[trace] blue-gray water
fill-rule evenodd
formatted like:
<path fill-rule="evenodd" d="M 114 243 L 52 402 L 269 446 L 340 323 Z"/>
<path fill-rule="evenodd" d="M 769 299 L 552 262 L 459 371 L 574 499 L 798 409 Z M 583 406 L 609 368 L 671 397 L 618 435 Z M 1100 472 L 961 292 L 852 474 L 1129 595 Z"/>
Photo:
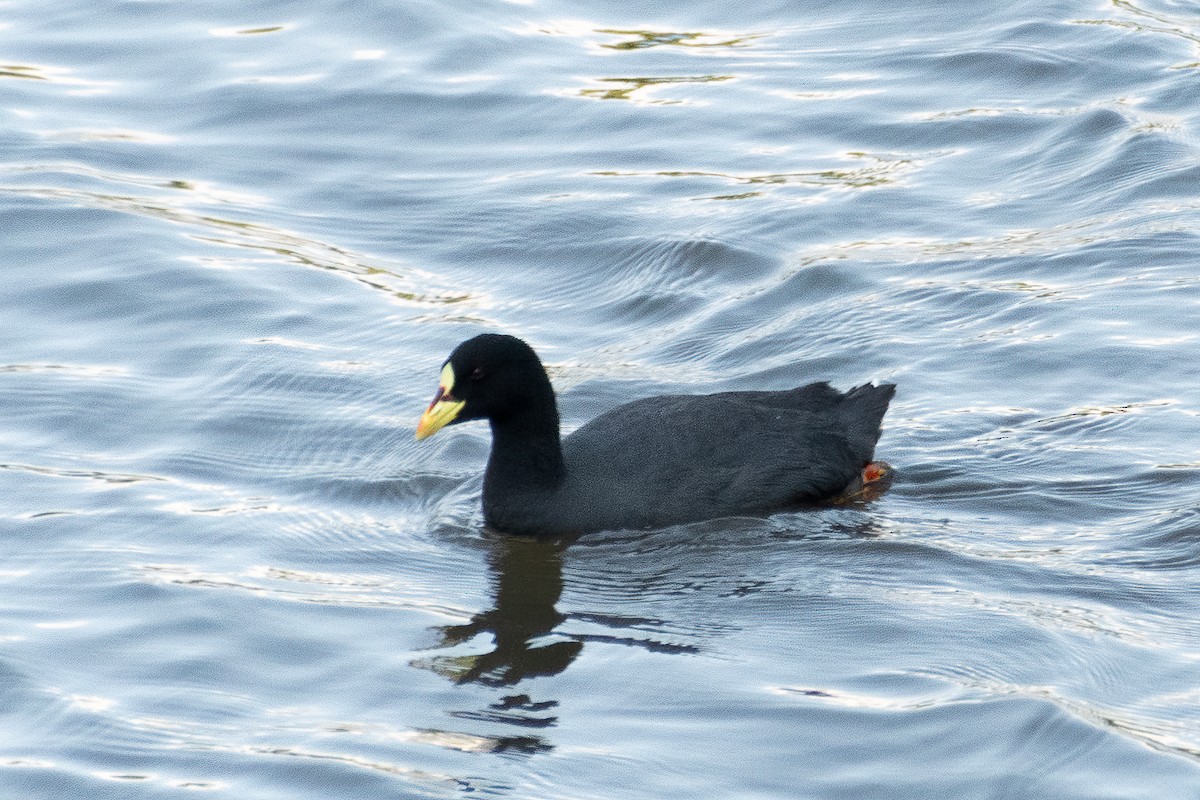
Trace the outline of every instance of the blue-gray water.
<path fill-rule="evenodd" d="M 491 796 L 505 798 L 1200 798 L 1200 10 L 1188 2 L 845 3 L 279 2 L 16 0 L 0 4 L 0 790 L 2 798 L 347 798 Z M 545 356 L 568 428 L 644 394 L 889 380 L 900 385 L 878 453 L 900 469 L 891 493 L 869 506 L 720 521 L 651 532 L 594 534 L 566 547 L 484 533 L 477 501 L 487 429 L 463 425 L 418 445 L 412 431 L 453 345 L 485 329 L 522 334 Z"/>

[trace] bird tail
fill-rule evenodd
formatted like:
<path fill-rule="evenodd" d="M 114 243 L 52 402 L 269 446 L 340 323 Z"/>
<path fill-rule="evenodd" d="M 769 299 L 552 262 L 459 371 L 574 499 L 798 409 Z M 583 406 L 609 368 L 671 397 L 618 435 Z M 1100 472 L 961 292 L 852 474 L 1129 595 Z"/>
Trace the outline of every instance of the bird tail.
<path fill-rule="evenodd" d="M 848 433 L 850 441 L 863 443 L 868 449 L 861 456 L 864 463 L 872 459 L 875 445 L 881 434 L 882 419 L 896 390 L 895 384 L 884 384 L 879 385 L 867 384 L 849 389 L 839 407 L 839 416 Z"/>

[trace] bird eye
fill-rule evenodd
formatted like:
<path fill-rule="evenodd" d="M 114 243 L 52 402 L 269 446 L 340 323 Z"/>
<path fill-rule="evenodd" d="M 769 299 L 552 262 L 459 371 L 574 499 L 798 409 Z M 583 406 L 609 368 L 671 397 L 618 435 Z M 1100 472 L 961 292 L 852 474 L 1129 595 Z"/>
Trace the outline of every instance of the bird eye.
<path fill-rule="evenodd" d="M 477 381 L 481 380 L 484 376 L 484 372 L 481 367 L 474 368 L 469 377 L 471 381 Z"/>

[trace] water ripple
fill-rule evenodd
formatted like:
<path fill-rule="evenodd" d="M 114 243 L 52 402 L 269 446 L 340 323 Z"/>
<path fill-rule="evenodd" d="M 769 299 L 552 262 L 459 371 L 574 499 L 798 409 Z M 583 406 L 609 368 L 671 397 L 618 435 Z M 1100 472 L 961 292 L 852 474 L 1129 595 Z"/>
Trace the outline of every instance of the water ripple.
<path fill-rule="evenodd" d="M 111 210 L 166 221 L 183 227 L 188 235 L 202 242 L 253 251 L 267 262 L 279 260 L 332 272 L 386 293 L 405 303 L 428 304 L 458 303 L 466 299 L 465 295 L 433 289 L 439 281 L 434 275 L 414 269 L 391 269 L 372 262 L 369 257 L 270 225 L 192 208 L 192 204 L 216 201 L 225 205 L 245 205 L 247 198 L 242 194 L 208 187 L 202 182 L 140 178 L 131 181 L 125 176 L 86 170 L 72 170 L 80 176 L 116 185 L 116 192 L 131 186 L 176 190 L 169 194 L 158 193 L 151 195 L 114 193 L 113 189 L 95 190 L 53 185 L 28 185 L 28 174 L 56 171 L 45 168 L 23 168 L 20 184 L 0 185 L 1 192 Z M 197 261 L 214 266 L 237 266 L 237 259 L 207 256 Z"/>
<path fill-rule="evenodd" d="M 1116 796 L 1190 797 L 1200 778 L 1197 612 L 1200 554 L 1197 367 L 1197 15 L 1170 0 L 1122 0 L 1106 5 L 825 4 L 687 5 L 669 11 L 509 0 L 475 6 L 309 2 L 302 17 L 198 3 L 81 4 L 5 4 L 0 210 L 6 277 L 0 288 L 0 519 L 6 550 L 0 581 L 0 691 L 9 739 L 0 749 L 0 782 L 14 798 L 201 792 L 240 797 L 841 797 Z M 890 380 L 899 387 L 877 452 L 897 467 L 895 485 L 872 503 L 545 542 L 505 537 L 483 528 L 478 496 L 490 439 L 485 425 L 465 425 L 418 444 L 411 431 L 454 344 L 485 329 L 522 334 L 544 355 L 567 430 L 620 403 L 655 394 Z"/>

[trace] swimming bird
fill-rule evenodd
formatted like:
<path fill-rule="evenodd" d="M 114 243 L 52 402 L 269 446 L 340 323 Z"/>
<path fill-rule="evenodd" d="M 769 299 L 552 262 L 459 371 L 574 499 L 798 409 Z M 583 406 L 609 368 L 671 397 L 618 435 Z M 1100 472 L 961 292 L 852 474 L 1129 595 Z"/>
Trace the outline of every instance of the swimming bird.
<path fill-rule="evenodd" d="M 605 412 L 563 439 L 553 386 L 538 356 L 528 344 L 515 336 L 487 333 L 465 341 L 444 361 L 436 394 L 418 424 L 416 438 L 423 441 L 445 426 L 484 418 L 491 424 L 492 444 L 483 482 L 482 507 L 487 525 L 508 533 L 541 536 L 619 529 L 649 528 L 736 515 L 762 515 L 807 504 L 845 498 L 891 474 L 887 464 L 872 461 L 883 415 L 895 391 L 894 384 L 862 385 L 843 393 L 822 382 L 781 391 L 739 391 L 700 395 L 667 395 L 642 398 Z"/>

